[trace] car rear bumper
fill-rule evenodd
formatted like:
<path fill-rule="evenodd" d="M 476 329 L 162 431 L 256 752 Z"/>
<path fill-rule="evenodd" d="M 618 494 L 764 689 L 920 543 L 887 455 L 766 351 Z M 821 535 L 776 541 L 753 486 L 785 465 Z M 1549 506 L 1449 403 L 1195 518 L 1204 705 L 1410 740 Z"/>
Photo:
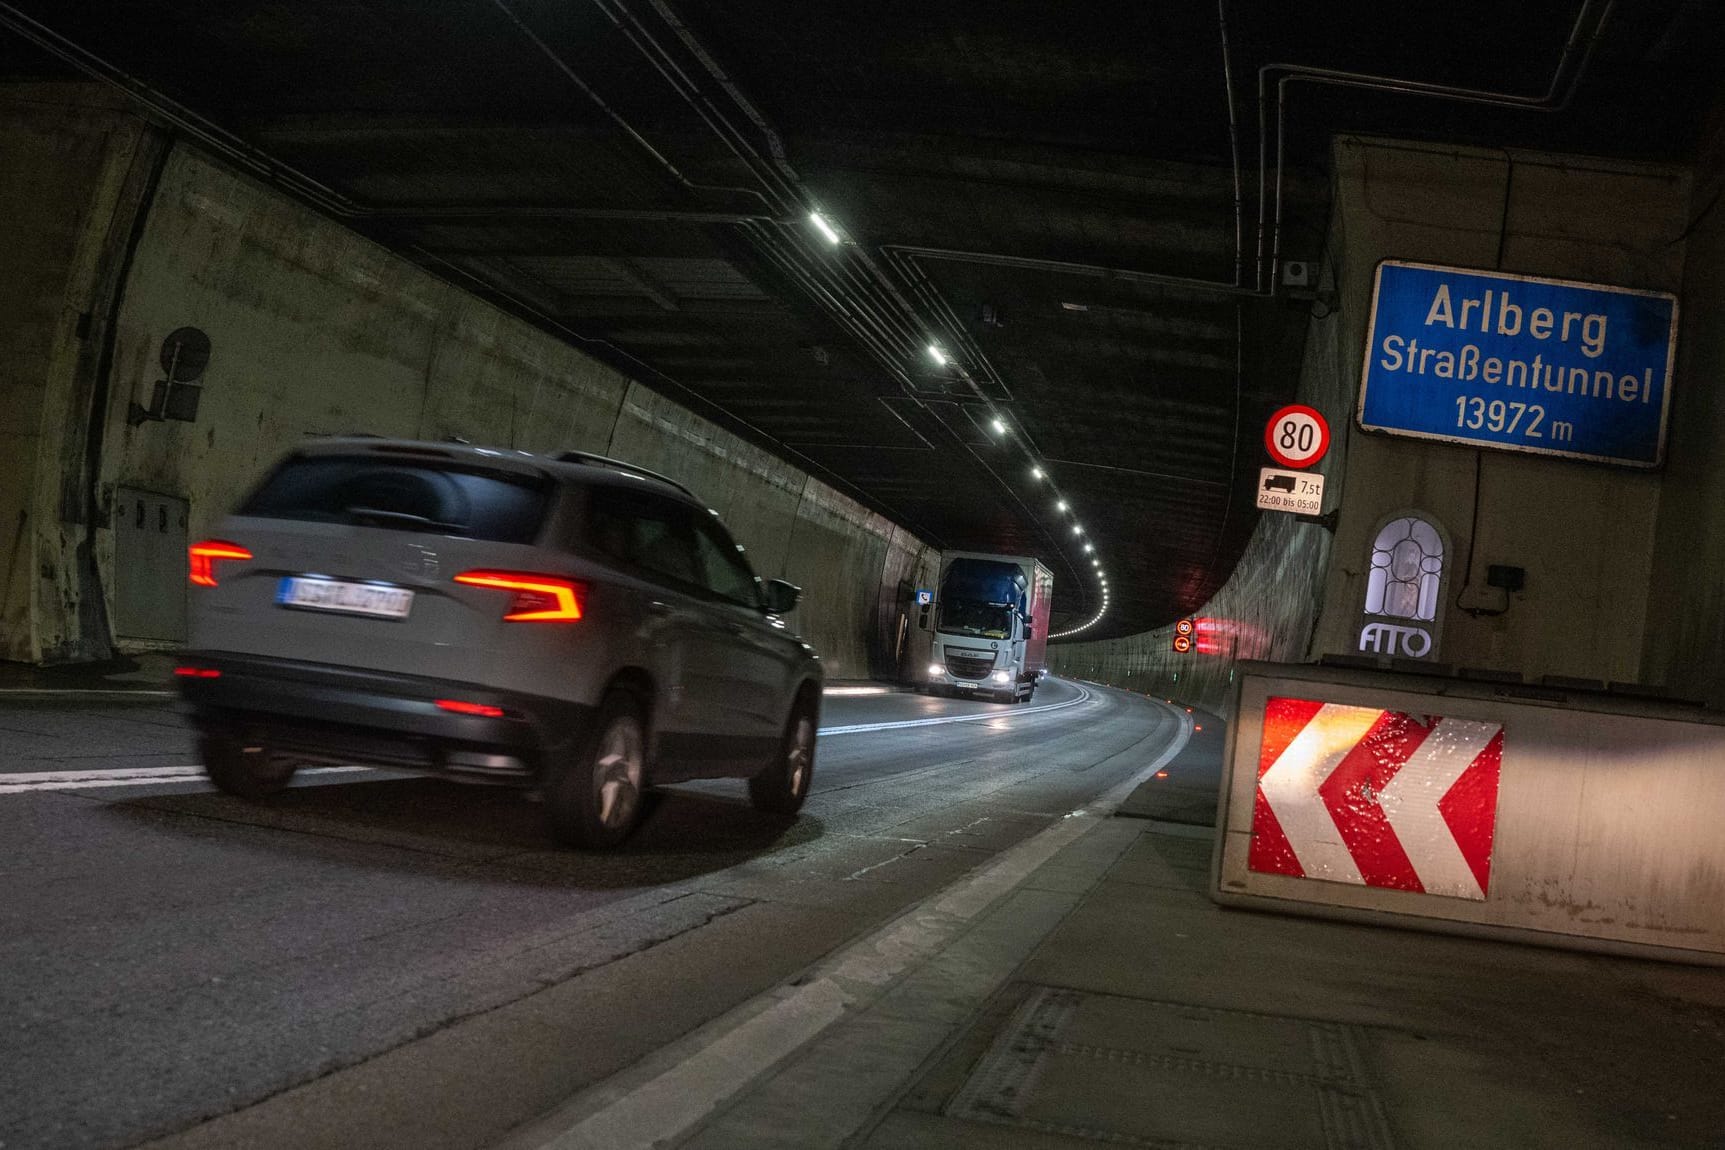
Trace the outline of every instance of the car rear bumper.
<path fill-rule="evenodd" d="M 597 708 L 563 700 L 424 677 L 273 658 L 195 651 L 182 654 L 180 664 L 207 674 L 177 678 L 192 724 L 205 733 L 241 736 L 269 744 L 285 753 L 313 761 L 367 764 L 453 776 L 470 780 L 530 786 L 544 763 L 571 750 L 587 730 Z M 456 713 L 439 706 L 438 699 L 501 709 L 503 715 Z"/>

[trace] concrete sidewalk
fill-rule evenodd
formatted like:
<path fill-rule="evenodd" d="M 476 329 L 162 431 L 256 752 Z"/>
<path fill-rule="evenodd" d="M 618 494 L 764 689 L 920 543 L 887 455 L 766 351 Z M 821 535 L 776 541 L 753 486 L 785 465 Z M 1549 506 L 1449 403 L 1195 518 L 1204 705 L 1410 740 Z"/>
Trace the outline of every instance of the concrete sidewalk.
<path fill-rule="evenodd" d="M 1199 714 L 1193 742 L 1108 819 L 1048 859 L 935 958 L 757 1082 L 683 1144 L 699 1148 L 852 1146 L 883 1150 L 988 1147 L 1070 1150 L 1093 1146 L 1367 1148 L 1725 1146 L 1725 972 L 1219 908 L 1206 895 L 1217 774 L 1223 724 Z"/>
<path fill-rule="evenodd" d="M 26 663 L 0 662 L 0 699 L 85 699 L 165 698 L 173 695 L 172 673 L 176 658 L 171 652 L 153 652 L 132 656 L 123 656 L 100 662 L 40 666 Z"/>

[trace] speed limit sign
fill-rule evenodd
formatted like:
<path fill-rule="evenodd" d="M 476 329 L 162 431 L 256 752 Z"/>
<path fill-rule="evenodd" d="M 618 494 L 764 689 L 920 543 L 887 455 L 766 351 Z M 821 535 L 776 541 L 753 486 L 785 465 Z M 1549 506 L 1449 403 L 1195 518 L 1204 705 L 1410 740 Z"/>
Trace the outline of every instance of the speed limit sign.
<path fill-rule="evenodd" d="M 1303 405 L 1290 405 L 1279 409 L 1271 418 L 1265 430 L 1265 446 L 1272 459 L 1283 468 L 1298 469 L 1309 467 L 1320 461 L 1327 452 L 1330 441 L 1330 432 L 1326 421 L 1316 409 Z"/>

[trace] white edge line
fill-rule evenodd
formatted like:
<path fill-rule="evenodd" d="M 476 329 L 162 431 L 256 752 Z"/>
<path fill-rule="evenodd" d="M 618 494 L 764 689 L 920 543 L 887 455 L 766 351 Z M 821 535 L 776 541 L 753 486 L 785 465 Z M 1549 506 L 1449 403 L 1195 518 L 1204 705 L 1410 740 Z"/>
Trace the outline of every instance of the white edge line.
<path fill-rule="evenodd" d="M 1015 707 L 994 712 L 949 716 L 940 716 L 918 719 L 822 728 L 817 732 L 821 736 L 829 736 L 897 729 L 1011 718 L 1060 710 L 1087 702 L 1093 697 L 1087 688 L 1079 686 L 1079 697 L 1057 703 L 1031 707 Z"/>
<path fill-rule="evenodd" d="M 113 700 L 129 698 L 173 698 L 178 693 L 172 690 L 149 689 L 57 688 L 0 688 L 0 700 L 18 696 L 104 699 Z"/>
<path fill-rule="evenodd" d="M 0 773 L 0 794 L 24 793 L 29 791 L 131 786 L 201 780 L 203 769 L 196 765 L 174 767 L 94 769 L 87 771 L 38 772 L 9 775 Z M 1010 718 L 1057 711 L 1085 703 L 1095 696 L 1086 687 L 1080 686 L 1077 698 L 1033 707 L 1017 707 L 1002 711 L 824 728 L 817 733 L 821 736 L 829 736 Z M 301 768 L 297 775 L 368 771 L 378 769 L 364 766 Z M 1190 736 L 1190 715 L 1185 717 L 1183 738 Z"/>
<path fill-rule="evenodd" d="M 539 1130 L 531 1142 L 506 1141 L 506 1146 L 537 1146 L 544 1150 L 644 1150 L 673 1143 L 791 1054 L 879 995 L 909 967 L 934 956 L 984 911 L 1021 884 L 1053 855 L 1101 823 L 1134 789 L 1173 759 L 1188 744 L 1194 723 L 1193 717 L 1152 698 L 1152 705 L 1176 713 L 1180 730 L 1156 759 L 1083 807 L 1006 851 L 979 870 L 923 900 L 869 936 L 820 961 L 812 978 L 766 991 L 706 1026 L 698 1049 L 630 1090 L 613 1080 L 582 1093 L 601 1104 L 561 1129 Z"/>
<path fill-rule="evenodd" d="M 12 781 L 21 776 L 0 774 L 0 794 L 13 794 L 59 790 L 81 790 L 150 785 L 166 785 L 188 783 L 203 783 L 207 781 L 201 767 L 188 768 L 159 768 L 139 769 L 160 772 L 152 775 L 122 774 L 116 771 L 58 772 L 53 774 L 67 776 L 55 778 L 36 778 L 23 782 Z M 373 771 L 377 768 L 361 766 L 305 767 L 296 772 L 296 778 L 305 775 Z"/>

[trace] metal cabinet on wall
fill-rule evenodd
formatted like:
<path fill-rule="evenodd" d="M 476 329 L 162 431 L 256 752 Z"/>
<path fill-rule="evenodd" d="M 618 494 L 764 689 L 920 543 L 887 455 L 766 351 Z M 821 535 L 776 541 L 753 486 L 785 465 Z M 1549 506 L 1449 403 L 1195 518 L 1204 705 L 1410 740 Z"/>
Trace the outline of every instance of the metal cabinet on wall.
<path fill-rule="evenodd" d="M 114 510 L 116 634 L 119 638 L 183 642 L 186 636 L 187 543 L 188 502 L 181 498 L 125 487 L 116 490 Z"/>

